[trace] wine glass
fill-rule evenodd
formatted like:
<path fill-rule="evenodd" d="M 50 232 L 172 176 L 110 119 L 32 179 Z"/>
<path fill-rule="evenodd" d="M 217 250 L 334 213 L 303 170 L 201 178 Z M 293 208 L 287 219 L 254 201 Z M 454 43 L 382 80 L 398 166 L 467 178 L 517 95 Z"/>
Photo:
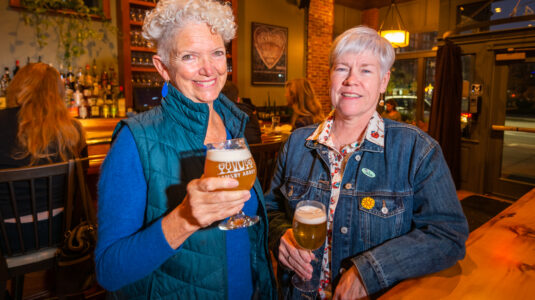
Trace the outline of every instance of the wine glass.
<path fill-rule="evenodd" d="M 326 224 L 327 219 L 325 207 L 321 202 L 313 200 L 302 200 L 297 204 L 293 220 L 293 234 L 295 239 L 300 247 L 312 251 L 318 249 L 325 243 L 327 229 Z M 292 277 L 292 284 L 300 291 L 309 293 L 316 291 L 319 285 L 319 280 L 318 276 L 314 276 L 314 271 L 310 280 L 304 280 L 296 274 Z M 313 261 L 317 261 L 316 257 Z"/>
<path fill-rule="evenodd" d="M 239 186 L 228 190 L 249 190 L 253 187 L 257 174 L 255 162 L 243 138 L 238 138 L 216 143 L 210 143 L 206 145 L 207 152 L 204 170 L 205 177 L 236 178 L 239 182 Z M 258 216 L 249 217 L 240 210 L 239 213 L 219 223 L 218 227 L 222 230 L 229 230 L 248 227 L 255 224 L 260 220 Z"/>

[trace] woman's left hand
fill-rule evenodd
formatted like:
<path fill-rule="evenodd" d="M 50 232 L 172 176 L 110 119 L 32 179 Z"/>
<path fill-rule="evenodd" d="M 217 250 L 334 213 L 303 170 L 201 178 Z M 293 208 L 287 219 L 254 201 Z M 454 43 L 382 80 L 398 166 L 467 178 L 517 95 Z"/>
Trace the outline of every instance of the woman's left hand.
<path fill-rule="evenodd" d="M 344 272 L 336 289 L 333 298 L 334 300 L 357 299 L 368 299 L 366 290 L 356 267 L 352 266 L 350 269 Z"/>

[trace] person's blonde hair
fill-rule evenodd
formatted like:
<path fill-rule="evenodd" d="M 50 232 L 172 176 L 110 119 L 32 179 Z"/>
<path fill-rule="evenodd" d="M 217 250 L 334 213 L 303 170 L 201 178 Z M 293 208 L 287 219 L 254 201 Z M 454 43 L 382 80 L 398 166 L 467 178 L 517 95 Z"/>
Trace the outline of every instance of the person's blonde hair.
<path fill-rule="evenodd" d="M 147 14 L 144 20 L 142 36 L 156 45 L 158 55 L 161 57 L 163 63 L 168 67 L 170 55 L 174 49 L 175 37 L 179 30 L 188 24 L 206 23 L 211 29 L 213 33 L 219 34 L 226 45 L 235 37 L 237 28 L 231 6 L 216 0 L 160 0 L 154 9 Z"/>
<path fill-rule="evenodd" d="M 293 127 L 298 116 L 308 116 L 312 117 L 314 123 L 323 121 L 325 117 L 320 102 L 315 96 L 314 90 L 309 82 L 304 77 L 287 81 L 286 86 L 289 96 L 288 101 L 293 111 L 291 123 Z"/>
<path fill-rule="evenodd" d="M 19 145 L 16 152 L 12 154 L 15 159 L 23 159 L 30 156 L 30 166 L 36 163 L 41 159 L 47 159 L 51 162 L 51 157 L 57 155 L 63 160 L 68 160 L 71 156 L 79 154 L 85 145 L 85 136 L 81 125 L 69 115 L 67 108 L 64 102 L 64 89 L 59 72 L 49 65 L 42 63 L 30 63 L 19 70 L 7 88 L 7 107 L 20 107 L 18 114 L 18 127 L 17 138 Z"/>

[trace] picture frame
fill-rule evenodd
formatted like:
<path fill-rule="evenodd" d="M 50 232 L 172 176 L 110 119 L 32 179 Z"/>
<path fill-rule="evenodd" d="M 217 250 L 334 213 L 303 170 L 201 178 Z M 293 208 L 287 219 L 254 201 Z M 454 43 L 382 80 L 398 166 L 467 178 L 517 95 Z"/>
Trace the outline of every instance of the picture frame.
<path fill-rule="evenodd" d="M 288 47 L 288 28 L 274 25 L 252 22 L 251 33 L 252 31 L 251 46 L 252 51 L 251 62 L 251 85 L 284 85 L 287 79 Z"/>

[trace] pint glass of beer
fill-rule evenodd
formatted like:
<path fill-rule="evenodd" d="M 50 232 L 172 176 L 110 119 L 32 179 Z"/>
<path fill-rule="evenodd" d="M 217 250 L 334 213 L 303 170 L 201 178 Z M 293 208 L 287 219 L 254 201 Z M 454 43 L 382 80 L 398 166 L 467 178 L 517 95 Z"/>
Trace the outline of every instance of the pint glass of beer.
<path fill-rule="evenodd" d="M 237 138 L 218 143 L 207 144 L 207 151 L 204 171 L 205 177 L 236 178 L 239 182 L 239 186 L 230 190 L 250 190 L 254 184 L 256 177 L 256 166 L 253 158 L 243 138 Z M 247 216 L 241 211 L 239 213 L 220 223 L 218 227 L 223 230 L 229 230 L 247 227 L 253 225 L 259 221 L 259 216 L 251 217 Z"/>
<path fill-rule="evenodd" d="M 327 227 L 326 224 L 327 220 L 325 207 L 321 202 L 312 200 L 303 200 L 297 204 L 293 220 L 293 235 L 299 246 L 310 251 L 318 249 L 325 243 Z M 317 290 L 319 283 L 319 278 L 313 274 L 312 278 L 309 280 L 304 280 L 296 274 L 292 277 L 292 284 L 300 291 L 309 293 Z M 317 263 L 318 258 L 314 259 Z"/>

